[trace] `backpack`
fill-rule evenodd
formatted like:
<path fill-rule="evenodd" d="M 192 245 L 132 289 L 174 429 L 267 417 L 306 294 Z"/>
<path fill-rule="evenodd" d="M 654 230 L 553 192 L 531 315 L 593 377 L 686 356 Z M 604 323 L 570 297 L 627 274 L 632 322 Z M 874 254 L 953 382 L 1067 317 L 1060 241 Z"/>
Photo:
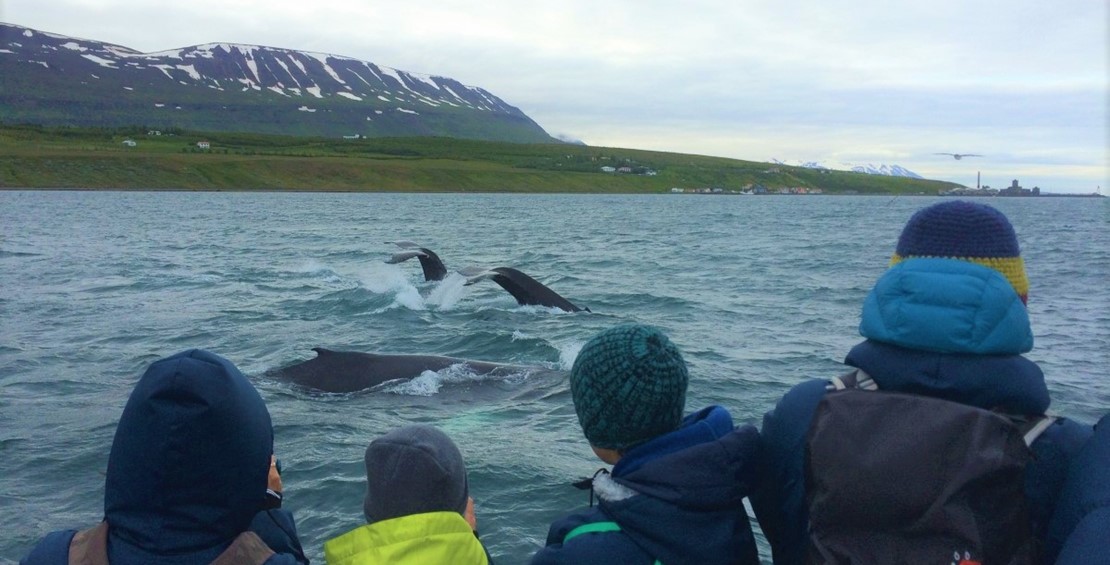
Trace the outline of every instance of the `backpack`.
<path fill-rule="evenodd" d="M 1040 550 L 1028 514 L 1024 484 L 1025 466 L 1034 458 L 1029 446 L 1055 420 L 1050 417 L 1014 417 L 950 401 L 926 396 L 878 390 L 870 376 L 858 369 L 833 380 L 815 412 L 806 440 L 805 480 L 809 521 L 808 562 L 816 563 L 891 564 L 895 563 L 957 565 L 1038 563 Z"/>

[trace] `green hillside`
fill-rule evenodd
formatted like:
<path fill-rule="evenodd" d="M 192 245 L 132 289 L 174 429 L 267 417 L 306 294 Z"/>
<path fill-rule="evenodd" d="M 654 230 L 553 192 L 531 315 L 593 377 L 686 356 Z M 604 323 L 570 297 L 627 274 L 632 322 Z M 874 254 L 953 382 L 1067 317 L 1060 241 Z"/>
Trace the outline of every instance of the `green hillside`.
<path fill-rule="evenodd" d="M 783 187 L 821 188 L 825 193 L 892 194 L 932 194 L 955 185 L 946 182 L 818 170 L 731 159 L 628 149 L 560 144 L 524 144 L 427 137 L 347 139 L 170 130 L 154 136 L 144 128 L 95 129 L 0 125 L 0 188 L 34 188 L 370 191 L 662 193 L 674 187 L 738 190 L 756 185 L 773 190 Z M 629 167 L 633 173 L 602 172 L 602 167 Z M 209 141 L 210 149 L 198 149 L 198 141 Z"/>

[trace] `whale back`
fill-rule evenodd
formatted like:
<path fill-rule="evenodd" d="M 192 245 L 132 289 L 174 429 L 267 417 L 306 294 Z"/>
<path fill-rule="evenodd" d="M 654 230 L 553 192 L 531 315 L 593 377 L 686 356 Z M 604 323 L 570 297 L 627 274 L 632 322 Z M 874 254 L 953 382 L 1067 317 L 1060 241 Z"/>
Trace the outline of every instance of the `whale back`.
<path fill-rule="evenodd" d="M 272 371 L 267 374 L 276 379 L 293 383 L 300 386 L 330 393 L 347 393 L 368 389 L 389 381 L 414 378 L 426 371 L 440 371 L 454 365 L 464 364 L 470 370 L 477 374 L 486 374 L 500 372 L 510 373 L 530 370 L 529 368 L 488 362 L 467 360 L 453 357 L 426 355 L 394 355 L 332 350 L 319 347 L 312 349 L 318 354 L 315 358 Z"/>

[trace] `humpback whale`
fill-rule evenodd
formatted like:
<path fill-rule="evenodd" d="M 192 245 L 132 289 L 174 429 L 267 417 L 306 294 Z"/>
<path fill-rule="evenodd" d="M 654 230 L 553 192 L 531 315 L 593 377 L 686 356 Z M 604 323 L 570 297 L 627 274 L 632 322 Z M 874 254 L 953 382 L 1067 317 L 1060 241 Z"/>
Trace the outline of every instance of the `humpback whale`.
<path fill-rule="evenodd" d="M 267 376 L 324 392 L 337 393 L 347 393 L 367 389 L 388 381 L 415 378 L 425 371 L 438 371 L 454 365 L 464 364 L 467 368 L 477 374 L 508 375 L 541 369 L 537 367 L 508 365 L 450 357 L 423 355 L 393 355 L 331 350 L 318 347 L 312 349 L 318 354 L 315 358 L 267 372 Z"/>
<path fill-rule="evenodd" d="M 447 270 L 438 256 L 434 252 L 411 241 L 384 242 L 386 243 L 392 243 L 404 250 L 393 255 L 386 263 L 393 264 L 400 263 L 414 257 L 418 258 L 424 273 L 425 281 L 439 281 L 444 279 L 447 275 Z"/>
<path fill-rule="evenodd" d="M 491 279 L 511 294 L 520 305 L 537 305 L 558 308 L 568 312 L 591 311 L 587 308 L 581 308 L 575 305 L 552 290 L 519 270 L 509 267 L 499 267 L 488 269 L 480 267 L 470 267 L 457 271 L 467 279 L 465 285 L 470 285 L 485 279 Z"/>

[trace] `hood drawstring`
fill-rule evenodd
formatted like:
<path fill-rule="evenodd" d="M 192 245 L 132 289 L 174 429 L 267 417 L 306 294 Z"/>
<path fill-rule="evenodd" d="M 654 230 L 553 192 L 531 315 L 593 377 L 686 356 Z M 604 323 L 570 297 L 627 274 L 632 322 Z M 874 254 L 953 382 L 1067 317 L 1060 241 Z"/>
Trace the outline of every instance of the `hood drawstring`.
<path fill-rule="evenodd" d="M 594 494 L 593 484 L 598 475 L 603 474 L 608 475 L 609 471 L 605 468 L 601 468 L 596 471 L 592 477 L 586 478 L 572 483 L 572 486 L 580 490 L 590 489 L 589 503 L 589 507 L 593 508 L 595 492 Z"/>

